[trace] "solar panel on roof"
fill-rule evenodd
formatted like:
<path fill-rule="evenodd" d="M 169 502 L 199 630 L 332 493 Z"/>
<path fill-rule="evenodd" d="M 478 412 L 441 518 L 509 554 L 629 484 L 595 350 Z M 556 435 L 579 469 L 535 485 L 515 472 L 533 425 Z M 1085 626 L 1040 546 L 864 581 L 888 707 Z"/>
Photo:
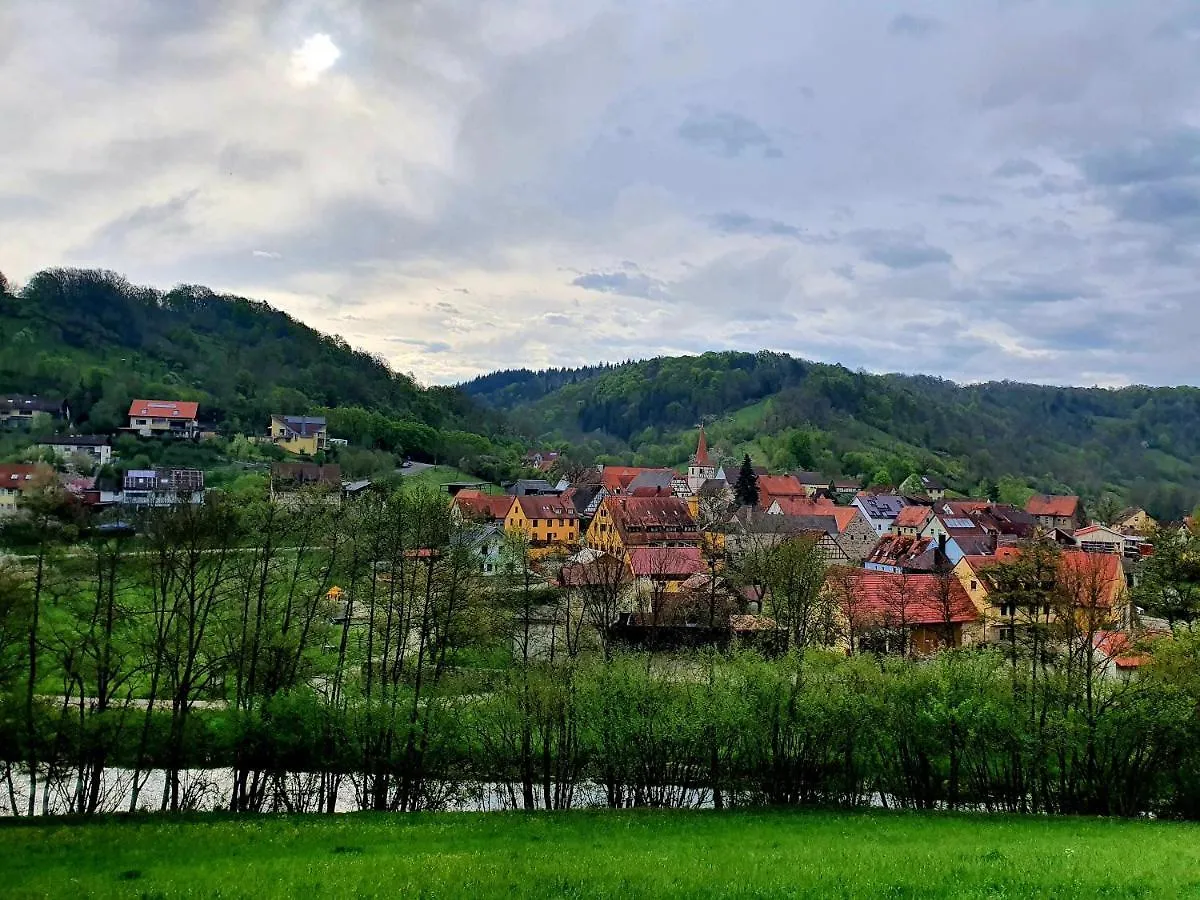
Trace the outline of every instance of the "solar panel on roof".
<path fill-rule="evenodd" d="M 974 528 L 975 522 L 969 518 L 948 518 L 943 520 L 946 527 L 953 529 L 965 529 Z"/>

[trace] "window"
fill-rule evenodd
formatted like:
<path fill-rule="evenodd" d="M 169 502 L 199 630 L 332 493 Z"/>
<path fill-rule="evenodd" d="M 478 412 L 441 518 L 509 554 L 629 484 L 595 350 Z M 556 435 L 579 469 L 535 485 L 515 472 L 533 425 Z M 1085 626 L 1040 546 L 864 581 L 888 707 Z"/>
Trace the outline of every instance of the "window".
<path fill-rule="evenodd" d="M 1000 614 L 1004 617 L 1010 617 L 1015 615 L 1015 604 L 1000 604 Z"/>
<path fill-rule="evenodd" d="M 976 580 L 970 580 L 970 590 L 973 591 L 977 590 L 978 584 Z"/>
<path fill-rule="evenodd" d="M 999 639 L 1002 641 L 1011 641 L 1013 637 L 1013 628 L 1007 626 L 999 628 Z"/>

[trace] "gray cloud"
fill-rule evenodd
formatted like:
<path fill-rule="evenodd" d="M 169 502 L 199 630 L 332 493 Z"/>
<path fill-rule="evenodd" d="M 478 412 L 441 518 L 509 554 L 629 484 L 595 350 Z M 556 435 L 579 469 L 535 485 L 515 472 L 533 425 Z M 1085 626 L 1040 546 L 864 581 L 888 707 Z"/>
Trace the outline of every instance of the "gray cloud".
<path fill-rule="evenodd" d="M 863 259 L 894 269 L 911 269 L 933 264 L 951 263 L 954 259 L 949 252 L 942 248 L 930 245 L 922 239 L 900 232 L 878 231 L 863 231 L 854 235 L 854 242 L 863 249 Z"/>
<path fill-rule="evenodd" d="M 727 212 L 715 215 L 711 219 L 714 227 L 719 231 L 726 234 L 740 234 L 758 236 L 799 238 L 803 232 L 800 228 L 775 219 L 755 217 L 741 212 Z"/>
<path fill-rule="evenodd" d="M 662 283 L 642 273 L 632 273 L 624 271 L 616 272 L 595 272 L 582 275 L 570 282 L 575 286 L 591 291 L 652 299 L 663 296 L 663 288 Z"/>
<path fill-rule="evenodd" d="M 1200 339 L 1194 286 L 1200 278 L 1200 134 L 1193 123 L 1200 77 L 1200 19 L 1191 0 L 1153 0 L 1152 4 L 976 4 L 936 0 L 898 6 L 749 0 L 736 4 L 630 3 L 613 0 L 514 0 L 504 16 L 480 16 L 472 4 L 386 4 L 362 0 L 225 0 L 173 4 L 150 0 L 6 0 L 0 4 L 0 267 L 19 282 L 46 265 L 101 265 L 164 288 L 182 281 L 265 300 L 328 332 L 354 328 L 350 338 L 426 381 L 451 382 L 497 366 L 570 364 L 717 348 L 772 348 L 873 369 L 905 366 L 961 379 L 1016 378 L 1060 382 L 1194 382 L 1193 348 Z M 337 63 L 313 78 L 297 79 L 292 53 L 319 33 L 339 47 Z"/>
<path fill-rule="evenodd" d="M 773 145 L 772 139 L 760 125 L 744 116 L 731 111 L 706 112 L 702 110 L 693 110 L 678 128 L 677 133 L 683 141 L 727 158 L 739 157 L 749 149 L 758 149 L 769 158 L 778 158 L 783 155 L 782 151 Z"/>

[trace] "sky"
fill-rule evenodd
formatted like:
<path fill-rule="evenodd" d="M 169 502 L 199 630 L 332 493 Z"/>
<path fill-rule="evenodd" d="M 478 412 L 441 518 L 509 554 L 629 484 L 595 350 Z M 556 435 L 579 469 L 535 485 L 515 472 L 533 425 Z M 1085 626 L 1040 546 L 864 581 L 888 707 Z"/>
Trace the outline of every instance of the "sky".
<path fill-rule="evenodd" d="M 770 349 L 873 371 L 924 372 L 963 381 L 1002 379 L 1088 385 L 1196 383 L 1200 339 L 1200 3 L 1187 0 L 493 0 L 0 0 L 0 271 L 18 283 L 47 266 L 103 267 L 163 289 L 184 282 L 262 299 L 431 383 L 450 383 L 498 368 L 560 366 L 727 349 Z"/>

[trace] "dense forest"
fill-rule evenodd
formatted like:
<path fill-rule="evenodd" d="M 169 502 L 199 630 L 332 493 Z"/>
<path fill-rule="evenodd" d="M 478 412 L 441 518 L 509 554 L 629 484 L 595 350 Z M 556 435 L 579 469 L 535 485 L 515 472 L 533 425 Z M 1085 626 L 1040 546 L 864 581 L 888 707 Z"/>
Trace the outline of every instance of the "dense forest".
<path fill-rule="evenodd" d="M 129 404 L 136 397 L 200 401 L 202 424 L 226 434 L 263 432 L 271 413 L 326 414 L 335 433 L 357 444 L 426 459 L 445 460 L 494 473 L 517 467 L 521 444 L 507 432 L 503 415 L 486 411 L 456 388 L 422 387 L 407 376 L 391 370 L 383 360 L 348 345 L 341 337 L 324 335 L 262 302 L 216 293 L 204 287 L 181 285 L 165 292 L 133 285 L 116 273 L 94 270 L 52 269 L 40 272 L 17 290 L 0 275 L 0 390 L 68 401 L 74 423 L 81 431 L 108 432 L 126 424 Z"/>
<path fill-rule="evenodd" d="M 545 441 L 569 442 L 600 458 L 632 457 L 641 463 L 674 465 L 683 462 L 694 446 L 696 424 L 704 419 L 723 456 L 739 460 L 744 451 L 765 464 L 817 470 L 871 482 L 898 484 L 913 472 L 938 475 L 960 492 L 994 491 L 999 484 L 1020 491 L 1076 491 L 1088 498 L 1142 504 L 1160 516 L 1175 517 L 1192 508 L 1200 497 L 1200 388 L 1066 388 L 1007 382 L 965 385 L 927 376 L 874 375 L 779 354 L 724 352 L 691 357 L 659 358 L 611 367 L 535 372 L 520 370 L 494 373 L 463 385 L 465 392 L 511 415 L 515 424 Z"/>

